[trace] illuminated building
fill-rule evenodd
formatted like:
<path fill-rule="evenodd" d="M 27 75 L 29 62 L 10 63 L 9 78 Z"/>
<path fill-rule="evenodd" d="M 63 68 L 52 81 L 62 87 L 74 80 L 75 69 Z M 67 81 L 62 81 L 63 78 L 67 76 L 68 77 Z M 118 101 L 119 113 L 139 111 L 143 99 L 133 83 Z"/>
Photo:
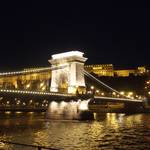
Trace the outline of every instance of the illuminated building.
<path fill-rule="evenodd" d="M 141 66 L 136 68 L 126 69 L 124 68 L 114 69 L 115 67 L 111 64 L 99 64 L 95 65 L 89 65 L 85 66 L 85 70 L 89 72 L 89 73 L 93 73 L 99 76 L 117 77 L 127 77 L 131 75 L 137 76 L 138 75 L 143 75 L 148 72 L 148 71 L 145 66 Z"/>
<path fill-rule="evenodd" d="M 89 72 L 89 73 L 93 73 L 99 76 L 114 76 L 113 67 L 113 65 L 111 64 L 100 64 L 96 65 L 87 65 L 85 66 L 85 70 Z"/>
<path fill-rule="evenodd" d="M 145 66 L 140 66 L 140 67 L 128 69 L 120 68 L 122 69 L 115 69 L 114 72 L 114 76 L 123 77 L 127 77 L 131 75 L 137 76 L 138 75 L 143 75 L 147 73 L 148 71 Z"/>
<path fill-rule="evenodd" d="M 132 69 L 127 69 L 123 70 L 124 69 L 120 70 L 114 70 L 114 76 L 123 77 L 127 77 L 132 74 L 134 75 L 136 72 L 136 70 Z"/>

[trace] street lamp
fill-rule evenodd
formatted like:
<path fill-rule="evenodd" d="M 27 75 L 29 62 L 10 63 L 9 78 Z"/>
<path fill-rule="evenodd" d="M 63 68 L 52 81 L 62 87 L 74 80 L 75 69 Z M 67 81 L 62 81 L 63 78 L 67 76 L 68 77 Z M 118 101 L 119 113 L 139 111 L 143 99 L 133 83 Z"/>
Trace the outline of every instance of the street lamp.
<path fill-rule="evenodd" d="M 89 87 L 91 88 L 92 91 L 94 88 L 94 86 Z"/>

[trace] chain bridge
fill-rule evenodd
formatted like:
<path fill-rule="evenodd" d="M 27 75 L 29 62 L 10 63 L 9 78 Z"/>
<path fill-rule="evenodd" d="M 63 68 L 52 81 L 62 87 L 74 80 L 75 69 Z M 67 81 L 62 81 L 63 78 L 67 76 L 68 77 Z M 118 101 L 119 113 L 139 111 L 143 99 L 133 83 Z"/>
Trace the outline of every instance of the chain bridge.
<path fill-rule="evenodd" d="M 89 104 L 111 103 L 115 104 L 116 103 L 121 103 L 130 106 L 134 107 L 134 105 L 139 107 L 144 105 L 145 99 L 136 99 L 123 95 L 118 91 L 101 81 L 91 74 L 84 70 L 84 64 L 87 58 L 83 57 L 83 53 L 78 51 L 69 52 L 52 55 L 52 58 L 48 61 L 51 63 L 51 67 L 36 68 L 30 69 L 26 69 L 21 71 L 7 72 L 0 73 L 0 83 L 2 83 L 0 89 L 0 107 L 4 109 L 8 108 L 8 110 L 11 108 L 22 108 L 22 109 L 27 107 L 26 105 L 28 104 L 28 108 L 35 109 L 41 108 L 46 109 L 51 101 L 61 102 L 62 101 L 76 101 L 79 99 L 90 99 Z M 116 94 L 116 96 L 110 97 L 106 96 L 102 96 L 94 94 L 88 94 L 86 90 L 86 84 L 84 76 L 92 79 L 101 86 L 105 87 Z M 41 74 L 40 82 L 36 84 L 36 89 L 30 87 L 35 87 L 35 82 L 34 78 L 36 78 L 37 74 Z M 10 79 L 13 79 L 13 86 L 5 86 Z M 27 82 L 20 82 L 21 78 L 25 78 Z M 30 78 L 28 81 L 28 76 L 30 76 L 34 79 L 31 82 Z M 23 84 L 24 86 L 20 86 Z M 14 99 L 14 101 L 11 100 Z"/>

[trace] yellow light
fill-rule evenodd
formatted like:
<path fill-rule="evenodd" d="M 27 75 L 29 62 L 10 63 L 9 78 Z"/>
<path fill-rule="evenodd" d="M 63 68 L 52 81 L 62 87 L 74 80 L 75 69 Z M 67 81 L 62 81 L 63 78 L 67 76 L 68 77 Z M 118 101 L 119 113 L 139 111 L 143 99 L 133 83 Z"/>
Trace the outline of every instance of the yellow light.
<path fill-rule="evenodd" d="M 71 52 L 67 52 L 58 54 L 52 55 L 52 59 L 60 59 L 61 58 L 73 56 L 77 56 L 82 57 L 83 55 L 83 53 L 79 51 L 69 51 Z"/>
<path fill-rule="evenodd" d="M 45 84 L 43 83 L 44 82 L 40 83 L 40 87 L 41 87 Z"/>
<path fill-rule="evenodd" d="M 111 94 L 116 95 L 116 93 L 114 92 Z"/>
<path fill-rule="evenodd" d="M 47 88 L 44 87 L 42 87 L 42 91 L 43 91 Z"/>
<path fill-rule="evenodd" d="M 105 95 L 102 91 L 101 95 L 104 96 Z"/>
<path fill-rule="evenodd" d="M 89 87 L 93 90 L 94 88 L 94 86 Z"/>
<path fill-rule="evenodd" d="M 23 101 L 23 105 L 26 105 L 25 101 L 24 103 Z"/>
<path fill-rule="evenodd" d="M 6 111 L 5 114 L 10 114 L 12 112 L 10 111 Z"/>
<path fill-rule="evenodd" d="M 148 93 L 150 96 L 150 91 Z"/>
<path fill-rule="evenodd" d="M 124 91 L 121 91 L 120 94 L 123 95 L 125 94 Z"/>
<path fill-rule="evenodd" d="M 96 90 L 96 93 L 99 93 L 99 90 Z"/>
<path fill-rule="evenodd" d="M 128 95 L 131 95 L 129 96 L 133 95 L 133 92 L 129 92 Z"/>
<path fill-rule="evenodd" d="M 29 88 L 30 86 L 30 84 L 28 84 L 27 83 L 26 88 Z"/>

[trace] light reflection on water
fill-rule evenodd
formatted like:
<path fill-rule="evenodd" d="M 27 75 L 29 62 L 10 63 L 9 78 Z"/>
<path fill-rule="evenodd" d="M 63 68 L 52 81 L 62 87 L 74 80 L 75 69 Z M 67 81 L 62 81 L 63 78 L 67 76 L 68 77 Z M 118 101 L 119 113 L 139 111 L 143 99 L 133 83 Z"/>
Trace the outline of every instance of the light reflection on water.
<path fill-rule="evenodd" d="M 107 149 L 139 149 L 150 149 L 150 144 L 149 146 L 150 138 L 150 114 L 134 114 L 130 115 L 110 113 L 104 114 L 95 114 L 96 121 L 58 120 L 46 120 L 44 114 L 38 113 L 0 113 L 0 140 L 7 140 L 21 143 L 34 144 L 45 145 L 50 147 L 70 150 L 79 149 L 85 150 L 90 149 L 90 150 Z M 0 149 L 4 148 L 7 149 L 18 150 L 22 149 L 23 150 L 27 150 L 27 148 L 16 146 L 10 146 L 0 143 Z M 33 149 L 32 147 L 28 149 Z"/>
<path fill-rule="evenodd" d="M 88 106 L 89 100 L 80 100 L 76 101 L 72 101 L 68 102 L 61 101 L 60 103 L 55 101 L 52 101 L 49 105 L 47 112 L 47 118 L 52 119 L 79 119 L 80 117 L 80 112 L 83 111 L 88 110 Z"/>

